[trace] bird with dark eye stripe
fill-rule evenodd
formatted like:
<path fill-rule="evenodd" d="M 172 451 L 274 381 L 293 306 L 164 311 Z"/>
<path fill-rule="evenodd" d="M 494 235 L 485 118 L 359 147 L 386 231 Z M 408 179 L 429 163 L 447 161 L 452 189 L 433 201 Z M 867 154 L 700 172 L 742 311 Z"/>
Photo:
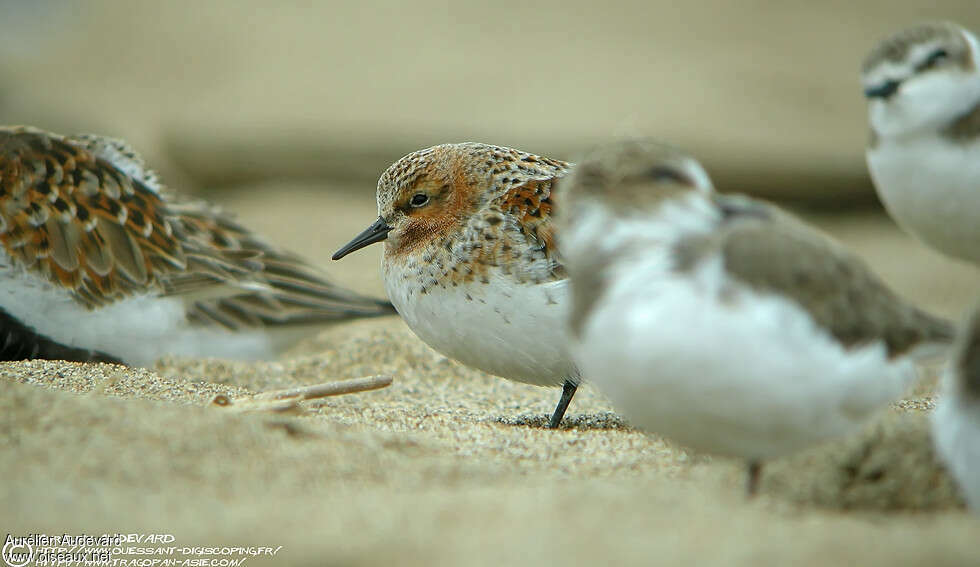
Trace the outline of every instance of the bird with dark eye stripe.
<path fill-rule="evenodd" d="M 899 226 L 931 247 L 953 258 L 980 265 L 980 140 L 980 44 L 973 33 L 954 23 L 932 23 L 914 26 L 896 33 L 880 42 L 867 57 L 862 68 L 862 78 L 871 132 L 866 154 L 869 171 L 880 198 L 889 213 Z"/>
<path fill-rule="evenodd" d="M 357 295 L 328 282 L 319 271 L 296 256 L 272 246 L 213 206 L 181 197 L 161 185 L 155 174 L 123 142 L 89 135 L 66 137 L 27 127 L 0 127 L 0 289 L 0 337 L 4 337 L 0 359 L 35 358 L 63 358 L 81 361 L 109 361 L 148 366 L 161 355 L 268 358 L 304 335 L 304 328 L 350 318 L 392 314 L 390 303 Z"/>
<path fill-rule="evenodd" d="M 927 58 L 916 66 L 916 71 L 921 72 L 935 67 L 949 60 L 949 52 L 943 48 L 939 48 L 930 53 Z"/>
<path fill-rule="evenodd" d="M 636 207 L 637 203 L 655 202 L 671 197 L 674 193 L 691 189 L 706 192 L 713 191 L 712 183 L 697 161 L 665 144 L 643 139 L 626 141 L 597 148 L 593 154 L 600 156 L 607 152 L 612 152 L 608 160 L 615 163 L 616 167 L 596 167 L 593 163 L 581 164 L 575 170 L 575 191 L 597 197 L 601 196 L 608 204 L 622 207 L 626 210 Z M 651 165 L 635 156 L 644 156 L 655 149 L 664 155 L 661 162 Z M 594 163 L 606 163 L 598 156 Z M 656 187 L 656 192 L 650 194 L 650 187 Z M 616 187 L 616 192 L 609 193 L 610 187 Z"/>
<path fill-rule="evenodd" d="M 604 146 L 588 154 L 564 181 L 558 226 L 560 249 L 571 281 L 572 299 L 567 331 L 577 366 L 634 426 L 698 451 L 743 459 L 748 463 L 747 492 L 757 492 L 763 461 L 857 431 L 872 415 L 900 397 L 916 377 L 915 359 L 942 353 L 954 334 L 950 324 L 900 299 L 858 258 L 825 235 L 774 206 L 748 197 L 715 193 L 705 170 L 692 156 L 670 146 L 645 139 Z"/>
<path fill-rule="evenodd" d="M 690 180 L 676 170 L 671 168 L 661 167 L 654 167 L 647 173 L 650 179 L 656 182 L 667 182 L 687 185 L 692 184 Z"/>

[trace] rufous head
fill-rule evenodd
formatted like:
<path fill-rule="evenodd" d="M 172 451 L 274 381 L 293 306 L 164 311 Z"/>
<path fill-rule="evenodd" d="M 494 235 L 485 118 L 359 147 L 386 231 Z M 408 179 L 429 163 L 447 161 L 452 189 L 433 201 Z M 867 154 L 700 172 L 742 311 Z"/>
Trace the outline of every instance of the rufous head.
<path fill-rule="evenodd" d="M 862 66 L 862 85 L 868 102 L 870 124 L 876 136 L 882 137 L 899 136 L 922 131 L 933 131 L 943 128 L 975 106 L 980 98 L 980 74 L 977 70 L 978 42 L 973 34 L 955 23 L 926 23 L 900 31 L 880 42 L 866 57 Z"/>
<path fill-rule="evenodd" d="M 564 173 L 569 164 L 508 148 L 473 142 L 440 145 L 414 152 L 398 160 L 380 176 L 377 187 L 378 220 L 334 255 L 335 260 L 375 242 L 386 241 L 386 254 L 398 254 L 409 252 L 459 228 L 484 204 L 507 190 L 537 179 L 548 179 Z"/>

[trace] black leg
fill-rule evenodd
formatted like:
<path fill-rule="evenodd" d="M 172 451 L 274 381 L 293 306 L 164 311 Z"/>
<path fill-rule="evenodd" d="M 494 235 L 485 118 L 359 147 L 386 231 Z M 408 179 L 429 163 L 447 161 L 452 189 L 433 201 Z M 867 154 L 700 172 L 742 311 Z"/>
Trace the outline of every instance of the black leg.
<path fill-rule="evenodd" d="M 748 463 L 747 480 L 746 488 L 748 497 L 751 498 L 757 494 L 759 481 L 760 479 L 762 468 L 762 463 L 756 459 Z"/>
<path fill-rule="evenodd" d="M 553 429 L 557 429 L 577 389 L 577 385 L 569 380 L 565 380 L 561 397 L 549 423 L 549 428 Z"/>

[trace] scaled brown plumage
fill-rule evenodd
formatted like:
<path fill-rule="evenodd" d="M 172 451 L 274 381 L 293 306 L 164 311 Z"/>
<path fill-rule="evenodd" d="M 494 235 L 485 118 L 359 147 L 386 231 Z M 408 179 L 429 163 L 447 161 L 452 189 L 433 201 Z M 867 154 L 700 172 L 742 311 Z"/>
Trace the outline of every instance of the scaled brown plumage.
<path fill-rule="evenodd" d="M 27 127 L 0 127 L 0 243 L 15 264 L 68 291 L 79 302 L 92 310 L 129 296 L 150 293 L 187 298 L 190 320 L 236 328 L 286 323 L 303 323 L 391 313 L 390 303 L 365 298 L 329 283 L 300 258 L 272 247 L 211 205 L 183 198 L 163 188 L 134 152 L 122 142 L 91 136 L 64 137 Z"/>

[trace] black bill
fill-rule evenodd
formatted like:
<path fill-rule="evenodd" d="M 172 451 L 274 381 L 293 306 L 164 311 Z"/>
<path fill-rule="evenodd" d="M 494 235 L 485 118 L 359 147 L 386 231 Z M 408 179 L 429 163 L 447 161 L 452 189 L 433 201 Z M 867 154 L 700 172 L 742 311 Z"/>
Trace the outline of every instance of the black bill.
<path fill-rule="evenodd" d="M 340 249 L 332 256 L 332 260 L 339 260 L 350 253 L 365 247 L 371 244 L 385 240 L 391 228 L 386 222 L 383 217 L 379 217 L 373 224 Z"/>

